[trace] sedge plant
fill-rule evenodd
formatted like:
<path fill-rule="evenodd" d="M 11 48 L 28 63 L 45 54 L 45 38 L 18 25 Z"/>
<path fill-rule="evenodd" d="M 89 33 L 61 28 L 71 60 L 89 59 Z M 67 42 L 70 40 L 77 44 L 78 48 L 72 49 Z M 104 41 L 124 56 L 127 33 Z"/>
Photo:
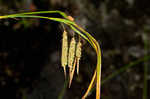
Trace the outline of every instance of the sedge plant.
<path fill-rule="evenodd" d="M 86 98 L 93 87 L 95 83 L 93 82 L 96 82 L 96 99 L 100 99 L 101 81 L 101 51 L 99 43 L 98 43 L 94 37 L 89 34 L 91 33 L 89 33 L 78 25 L 76 23 L 72 17 L 70 16 L 69 16 L 63 12 L 59 11 L 39 11 L 37 12 L 30 12 L 14 14 L 8 15 L 0 16 L 0 19 L 17 18 L 36 18 L 45 19 L 62 23 L 67 25 L 76 33 L 82 38 L 86 40 L 94 49 L 96 53 L 97 57 L 97 63 L 95 71 L 91 81 L 86 92 L 85 93 L 82 97 L 82 99 L 84 99 Z M 70 48 L 69 49 L 67 48 L 62 48 L 62 66 L 64 68 L 64 72 L 66 76 L 66 65 L 68 65 L 69 69 L 69 75 L 70 81 L 69 85 L 70 87 L 71 83 L 73 77 L 75 65 L 77 64 L 77 74 L 79 71 L 79 62 L 81 55 L 81 46 L 80 37 L 79 39 L 77 43 L 78 44 L 74 44 L 76 43 L 74 37 L 71 40 L 70 44 Z M 42 14 L 58 14 L 62 16 L 62 18 L 50 17 L 43 16 Z M 62 42 L 62 47 L 63 47 L 63 44 L 68 46 L 69 45 L 65 42 Z M 76 57 L 74 57 L 75 55 L 70 55 L 73 53 L 71 53 L 72 51 L 75 52 L 76 55 Z M 65 29 L 63 35 L 63 36 L 67 35 Z M 78 49 L 75 50 L 75 45 L 77 45 Z M 67 40 L 67 38 L 66 36 L 63 40 L 63 41 Z M 66 52 L 69 50 L 69 53 Z M 65 53 L 67 54 L 64 54 Z"/>

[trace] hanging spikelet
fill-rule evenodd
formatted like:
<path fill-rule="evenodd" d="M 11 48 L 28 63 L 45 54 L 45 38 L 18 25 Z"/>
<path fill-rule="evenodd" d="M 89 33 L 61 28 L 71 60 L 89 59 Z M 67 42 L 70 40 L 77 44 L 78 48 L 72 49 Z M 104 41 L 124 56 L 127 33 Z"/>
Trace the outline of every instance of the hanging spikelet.
<path fill-rule="evenodd" d="M 72 81 L 75 68 L 76 63 L 75 56 L 75 52 L 76 42 L 74 36 L 71 40 L 69 50 L 68 62 L 69 72 L 69 81 L 70 79 L 69 84 L 69 88 L 70 86 Z"/>
<path fill-rule="evenodd" d="M 63 35 L 62 44 L 62 53 L 61 60 L 61 64 L 64 69 L 64 74 L 66 78 L 66 67 L 67 63 L 68 51 L 68 40 L 67 33 L 64 29 Z"/>
<path fill-rule="evenodd" d="M 82 44 L 80 40 L 79 41 L 77 44 L 76 53 L 77 66 L 77 74 L 79 74 L 79 63 L 81 56 L 81 51 L 82 49 L 81 48 Z"/>
<path fill-rule="evenodd" d="M 76 42 L 74 36 L 71 40 L 69 50 L 68 62 L 68 66 L 72 71 L 72 68 L 75 56 L 75 50 Z"/>

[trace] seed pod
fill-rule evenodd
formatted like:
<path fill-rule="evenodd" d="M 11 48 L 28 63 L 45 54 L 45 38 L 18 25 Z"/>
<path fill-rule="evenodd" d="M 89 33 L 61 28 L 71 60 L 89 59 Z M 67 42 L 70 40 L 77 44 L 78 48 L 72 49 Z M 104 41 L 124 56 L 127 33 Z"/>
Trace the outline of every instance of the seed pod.
<path fill-rule="evenodd" d="M 68 62 L 68 66 L 72 71 L 72 68 L 75 56 L 75 50 L 76 42 L 74 36 L 71 40 L 69 50 Z"/>
<path fill-rule="evenodd" d="M 68 40 L 67 33 L 64 29 L 63 35 L 62 44 L 62 53 L 61 60 L 61 64 L 64 69 L 64 74 L 66 78 L 66 67 L 67 63 L 68 51 Z"/>
<path fill-rule="evenodd" d="M 81 48 L 82 44 L 80 40 L 79 41 L 77 44 L 76 54 L 77 64 L 77 74 L 79 74 L 79 63 L 81 56 L 81 51 L 82 49 Z"/>

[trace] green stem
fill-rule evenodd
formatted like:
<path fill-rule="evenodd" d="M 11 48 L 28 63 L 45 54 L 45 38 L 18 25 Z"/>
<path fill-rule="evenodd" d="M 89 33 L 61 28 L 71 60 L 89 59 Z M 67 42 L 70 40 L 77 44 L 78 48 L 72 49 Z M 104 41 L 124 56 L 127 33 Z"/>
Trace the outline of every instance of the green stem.
<path fill-rule="evenodd" d="M 56 14 L 54 13 L 62 15 L 63 17 L 67 19 L 67 15 L 63 12 L 57 10 L 55 11 L 43 11 L 33 12 L 29 12 L 16 14 L 10 14 L 14 16 L 25 15 L 31 15 L 40 14 L 44 14 L 48 13 L 49 14 L 54 14 L 52 13 Z M 9 15 L 8 14 L 8 16 L 9 16 Z"/>
<path fill-rule="evenodd" d="M 147 81 L 148 71 L 148 63 L 146 62 L 144 62 L 144 76 L 143 89 L 143 99 L 149 99 L 147 98 L 148 94 L 147 92 L 148 90 L 148 85 Z M 144 44 L 144 49 L 147 55 L 148 53 L 148 39 L 146 38 L 144 40 L 143 38 Z M 146 32 L 143 34 L 144 36 L 147 37 Z"/>
<path fill-rule="evenodd" d="M 58 94 L 58 99 L 63 99 L 64 97 L 65 91 L 66 91 L 69 80 L 70 79 L 66 79 L 63 87 L 59 95 Z"/>
<path fill-rule="evenodd" d="M 109 81 L 121 73 L 132 67 L 137 66 L 137 64 L 148 61 L 149 59 L 150 61 L 150 56 L 145 56 L 142 58 L 137 60 L 130 63 L 126 65 L 122 66 L 122 68 L 121 68 L 115 72 L 114 72 L 104 79 L 102 80 L 101 85 L 102 85 Z M 96 89 L 94 88 L 90 91 L 92 92 Z"/>
<path fill-rule="evenodd" d="M 144 81 L 143 94 L 143 99 L 148 99 L 147 96 L 148 96 L 147 89 L 148 91 L 148 86 L 146 85 L 148 85 L 147 81 L 148 69 L 148 65 L 146 61 L 144 64 Z"/>
<path fill-rule="evenodd" d="M 147 61 L 150 59 L 150 56 L 145 56 L 145 57 L 132 62 L 124 66 L 115 72 L 113 73 L 105 79 L 103 81 L 102 79 L 102 84 L 103 84 L 110 80 L 119 74 L 127 70 L 127 69 L 137 65 L 138 64 L 142 62 Z"/>

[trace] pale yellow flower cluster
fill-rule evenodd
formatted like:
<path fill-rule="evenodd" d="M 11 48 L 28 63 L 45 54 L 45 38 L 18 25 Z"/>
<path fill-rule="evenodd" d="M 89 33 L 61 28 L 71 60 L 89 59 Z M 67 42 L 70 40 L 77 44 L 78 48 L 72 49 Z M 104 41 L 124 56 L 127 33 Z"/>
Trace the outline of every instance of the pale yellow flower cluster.
<path fill-rule="evenodd" d="M 79 74 L 79 63 L 81 56 L 81 49 L 82 51 L 81 47 L 82 45 L 80 39 L 77 44 L 75 38 L 76 37 L 72 37 L 72 39 L 71 39 L 69 47 L 68 46 L 68 39 L 66 30 L 65 29 L 63 33 L 62 46 L 62 53 L 61 60 L 61 64 L 64 69 L 64 74 L 66 77 L 66 67 L 68 64 L 69 70 L 69 80 L 70 78 L 69 87 L 70 87 L 73 77 L 76 65 L 77 65 L 77 74 Z"/>

